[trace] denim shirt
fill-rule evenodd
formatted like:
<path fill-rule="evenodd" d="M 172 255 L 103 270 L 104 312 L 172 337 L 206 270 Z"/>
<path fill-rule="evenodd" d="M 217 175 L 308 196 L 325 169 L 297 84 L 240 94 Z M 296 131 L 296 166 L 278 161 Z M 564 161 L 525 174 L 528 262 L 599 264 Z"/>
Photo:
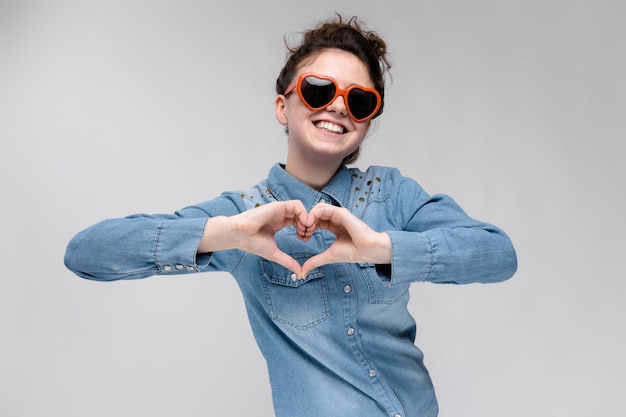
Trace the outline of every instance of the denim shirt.
<path fill-rule="evenodd" d="M 247 191 L 225 193 L 215 199 L 187 207 L 172 214 L 148 215 L 142 214 L 103 221 L 77 234 L 68 245 L 65 258 L 66 266 L 81 277 L 104 281 L 209 271 L 227 271 L 235 278 L 242 292 L 254 336 L 267 362 L 276 416 L 286 417 L 329 416 L 356 417 L 432 417 L 438 414 L 438 408 L 433 385 L 423 362 L 423 354 L 415 345 L 416 325 L 407 308 L 410 283 L 422 281 L 460 284 L 497 282 L 510 278 L 517 268 L 516 254 L 508 237 L 495 226 L 472 219 L 449 197 L 442 195 L 430 196 L 414 181 L 401 175 L 397 169 L 371 166 L 366 172 L 353 168 L 342 167 L 323 190 L 318 191 L 298 181 L 277 164 L 271 170 L 267 179 Z M 338 263 L 319 267 L 299 281 L 285 267 L 240 250 L 228 250 L 205 254 L 196 253 L 208 216 L 234 215 L 267 202 L 300 199 L 308 210 L 321 201 L 347 208 L 375 230 L 388 233 L 392 244 L 392 265 Z M 329 231 L 317 230 L 309 242 L 299 241 L 292 226 L 278 232 L 275 237 L 278 246 L 300 262 L 328 248 L 335 238 Z"/>

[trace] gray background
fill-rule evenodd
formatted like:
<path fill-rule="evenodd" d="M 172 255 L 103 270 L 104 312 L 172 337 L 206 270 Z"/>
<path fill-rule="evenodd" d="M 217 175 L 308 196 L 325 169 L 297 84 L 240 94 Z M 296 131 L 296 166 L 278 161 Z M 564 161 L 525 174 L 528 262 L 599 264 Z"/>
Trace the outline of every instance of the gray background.
<path fill-rule="evenodd" d="M 0 415 L 5 416 L 271 416 L 272 410 L 265 365 L 252 338 L 238 289 L 228 274 L 207 274 L 99 284 L 74 277 L 62 264 L 65 245 L 76 232 L 101 219 L 139 212 L 168 212 L 215 196 L 223 190 L 248 187 L 264 177 L 272 164 L 285 158 L 286 137 L 273 115 L 273 83 L 284 61 L 283 35 L 290 36 L 337 11 L 360 16 L 388 41 L 393 66 L 385 111 L 368 139 L 359 165 L 393 165 L 420 182 L 430 193 L 449 193 L 473 216 L 497 224 L 510 234 L 518 250 L 520 266 L 516 277 L 502 284 L 459 287 L 415 284 L 410 307 L 418 322 L 418 345 L 423 349 L 439 395 L 442 416 L 487 417 L 624 415 L 625 340 L 624 217 L 626 6 L 620 0 L 433 1 L 248 1 L 53 1 L 0 1 L 0 185 L 2 195 L 0 233 Z"/>

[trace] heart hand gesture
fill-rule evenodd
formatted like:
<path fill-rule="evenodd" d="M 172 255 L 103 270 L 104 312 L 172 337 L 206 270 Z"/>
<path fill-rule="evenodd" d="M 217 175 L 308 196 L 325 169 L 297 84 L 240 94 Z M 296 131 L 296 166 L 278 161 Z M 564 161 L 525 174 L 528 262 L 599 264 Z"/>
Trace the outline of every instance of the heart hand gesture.
<path fill-rule="evenodd" d="M 221 216 L 210 218 L 207 222 L 202 240 L 198 249 L 198 253 L 204 253 L 237 248 L 277 263 L 292 271 L 299 277 L 304 277 L 313 269 L 330 263 L 349 262 L 369 262 L 382 264 L 391 262 L 391 241 L 386 233 L 376 232 L 346 209 L 323 203 L 318 204 L 308 213 L 300 201 L 292 200 L 283 202 L 273 202 L 230 217 Z M 311 257 L 302 266 L 292 257 L 278 248 L 274 239 L 275 233 L 288 226 L 294 226 L 300 239 L 307 242 L 318 227 L 327 230 L 336 235 L 336 240 L 327 250 Z"/>

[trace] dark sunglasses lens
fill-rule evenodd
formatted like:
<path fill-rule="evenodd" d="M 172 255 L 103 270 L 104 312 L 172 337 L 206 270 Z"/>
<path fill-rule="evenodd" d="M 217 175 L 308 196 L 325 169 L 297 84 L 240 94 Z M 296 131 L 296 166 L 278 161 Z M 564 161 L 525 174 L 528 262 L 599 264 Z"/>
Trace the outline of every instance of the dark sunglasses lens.
<path fill-rule="evenodd" d="M 309 106 L 316 108 L 324 107 L 331 102 L 335 95 L 336 90 L 335 85 L 332 81 L 316 78 L 318 77 L 308 76 L 301 82 L 301 92 L 302 96 Z"/>
<path fill-rule="evenodd" d="M 358 88 L 353 88 L 348 95 L 348 105 L 351 112 L 356 119 L 363 119 L 373 115 L 372 114 L 375 110 L 377 106 L 377 98 L 374 93 L 362 90 Z"/>

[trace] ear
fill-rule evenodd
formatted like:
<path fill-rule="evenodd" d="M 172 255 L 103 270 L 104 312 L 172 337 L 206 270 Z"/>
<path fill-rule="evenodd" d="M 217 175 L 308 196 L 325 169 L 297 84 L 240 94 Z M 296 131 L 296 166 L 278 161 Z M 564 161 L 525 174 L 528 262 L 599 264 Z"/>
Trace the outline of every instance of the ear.
<path fill-rule="evenodd" d="M 278 122 L 282 125 L 287 126 L 288 122 L 286 114 L 286 97 L 283 95 L 278 95 L 275 100 L 275 116 Z"/>

